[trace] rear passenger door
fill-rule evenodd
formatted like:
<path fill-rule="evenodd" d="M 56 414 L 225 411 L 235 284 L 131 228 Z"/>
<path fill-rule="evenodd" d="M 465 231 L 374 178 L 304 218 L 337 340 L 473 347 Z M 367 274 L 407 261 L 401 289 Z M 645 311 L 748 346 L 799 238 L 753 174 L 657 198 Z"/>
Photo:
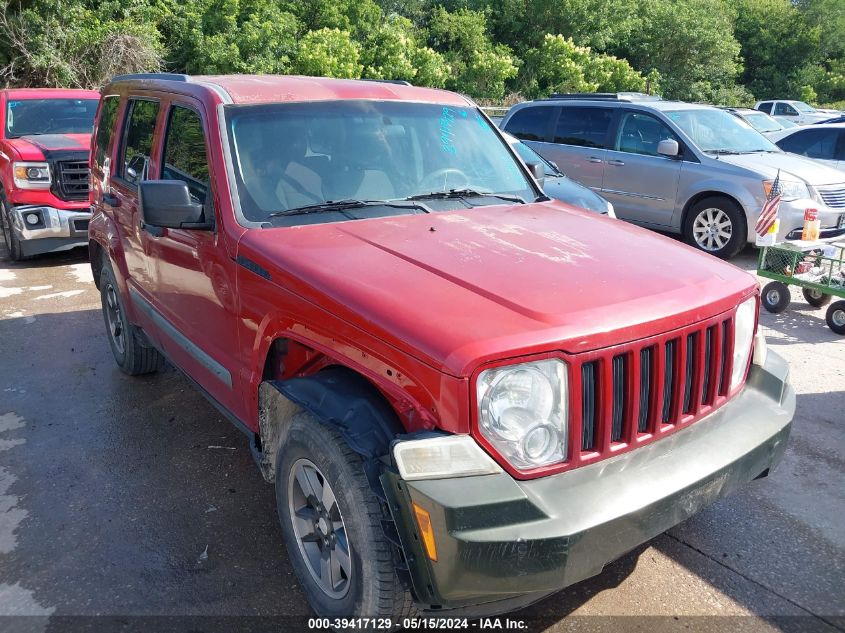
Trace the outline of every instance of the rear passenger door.
<path fill-rule="evenodd" d="M 678 186 L 682 163 L 681 159 L 664 156 L 657 153 L 658 142 L 665 139 L 675 139 L 682 148 L 682 141 L 660 120 L 648 113 L 630 110 L 622 110 L 612 138 L 611 148 L 607 151 L 602 193 L 614 206 L 617 216 L 623 219 L 650 225 L 669 226 L 675 209 Z"/>
<path fill-rule="evenodd" d="M 569 177 L 595 190 L 602 189 L 605 168 L 607 135 L 613 118 L 613 109 L 596 106 L 567 106 L 556 107 L 558 115 L 552 127 L 551 143 L 543 144 L 543 151 L 537 151 L 546 158 L 554 162 Z"/>

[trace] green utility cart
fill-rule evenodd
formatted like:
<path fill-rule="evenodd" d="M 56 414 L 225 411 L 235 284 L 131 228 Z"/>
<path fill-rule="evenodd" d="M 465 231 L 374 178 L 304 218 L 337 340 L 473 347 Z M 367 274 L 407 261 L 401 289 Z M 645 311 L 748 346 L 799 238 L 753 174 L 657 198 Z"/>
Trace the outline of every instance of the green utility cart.
<path fill-rule="evenodd" d="M 805 242 L 796 241 L 761 247 L 759 251 L 757 271 L 758 275 L 773 280 L 763 288 L 761 300 L 764 308 L 773 313 L 780 313 L 790 305 L 790 285 L 801 287 L 805 298 L 810 305 L 819 308 L 829 303 L 832 297 L 840 298 L 827 308 L 826 319 L 829 328 L 837 334 L 845 335 L 845 268 L 845 241 L 827 241 Z"/>

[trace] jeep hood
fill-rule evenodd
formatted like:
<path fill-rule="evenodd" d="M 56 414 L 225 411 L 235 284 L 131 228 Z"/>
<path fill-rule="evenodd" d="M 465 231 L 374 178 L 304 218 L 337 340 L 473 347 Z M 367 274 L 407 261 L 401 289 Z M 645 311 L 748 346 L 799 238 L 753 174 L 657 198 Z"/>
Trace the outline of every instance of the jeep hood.
<path fill-rule="evenodd" d="M 26 160 L 31 161 L 48 160 L 52 154 L 59 153 L 90 151 L 91 134 L 39 134 L 10 139 L 7 141 L 14 149 L 18 155 L 18 160 Z"/>
<path fill-rule="evenodd" d="M 298 294 L 361 329 L 453 376 L 468 376 L 481 361 L 559 349 L 572 353 L 613 345 L 662 332 L 730 310 L 757 287 L 755 279 L 746 272 L 670 239 L 630 225 L 555 202 L 508 206 L 491 206 L 440 213 L 246 231 L 237 253 L 267 270 L 272 282 Z"/>
<path fill-rule="evenodd" d="M 825 165 L 817 161 L 794 154 L 782 152 L 759 152 L 757 153 L 719 156 L 717 160 L 746 168 L 769 179 L 774 179 L 780 169 L 782 179 L 787 179 L 797 177 L 814 186 L 827 185 L 845 182 L 845 176 L 841 171 Z"/>

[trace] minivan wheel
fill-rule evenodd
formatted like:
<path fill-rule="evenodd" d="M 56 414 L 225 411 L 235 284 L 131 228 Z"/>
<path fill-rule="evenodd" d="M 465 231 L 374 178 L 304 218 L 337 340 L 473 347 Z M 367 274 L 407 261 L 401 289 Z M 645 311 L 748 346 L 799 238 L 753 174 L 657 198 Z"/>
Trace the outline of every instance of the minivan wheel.
<path fill-rule="evenodd" d="M 820 291 L 815 289 L 803 288 L 802 291 L 804 297 L 808 304 L 816 308 L 822 307 L 831 301 L 831 295 L 823 293 Z"/>
<path fill-rule="evenodd" d="M 138 375 L 156 372 L 163 360 L 157 350 L 144 344 L 138 331 L 128 320 L 110 262 L 104 258 L 100 276 L 100 286 L 102 310 L 110 347 L 116 362 L 122 371 L 129 375 Z"/>
<path fill-rule="evenodd" d="M 684 228 L 684 239 L 691 245 L 715 256 L 729 260 L 741 251 L 747 240 L 747 228 L 744 214 L 734 202 L 726 198 L 715 196 L 700 200 L 692 207 L 687 215 Z"/>
<path fill-rule="evenodd" d="M 379 500 L 370 488 L 361 457 L 351 449 L 336 429 L 323 423 L 309 413 L 302 411 L 294 415 L 288 435 L 277 455 L 275 488 L 278 514 L 287 551 L 293 568 L 309 603 L 318 617 L 331 618 L 345 617 L 392 618 L 395 623 L 413 612 L 413 604 L 409 591 L 396 576 L 394 546 L 388 541 L 381 524 L 385 516 Z"/>

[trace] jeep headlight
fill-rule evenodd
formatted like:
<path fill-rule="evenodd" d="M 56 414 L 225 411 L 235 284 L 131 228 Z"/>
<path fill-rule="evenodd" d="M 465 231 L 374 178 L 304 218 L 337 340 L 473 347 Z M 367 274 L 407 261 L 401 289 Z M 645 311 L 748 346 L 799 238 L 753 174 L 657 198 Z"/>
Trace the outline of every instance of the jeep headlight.
<path fill-rule="evenodd" d="M 779 186 L 781 193 L 781 200 L 787 202 L 799 199 L 814 199 L 806 183 L 802 181 L 780 179 Z M 774 180 L 767 180 L 763 182 L 765 195 L 768 197 L 771 191 Z"/>
<path fill-rule="evenodd" d="M 44 189 L 49 188 L 51 180 L 49 165 L 45 162 L 15 162 L 13 165 L 13 176 L 15 186 L 22 189 Z"/>
<path fill-rule="evenodd" d="M 757 313 L 757 296 L 752 296 L 738 306 L 735 317 L 733 349 L 733 360 L 730 386 L 733 391 L 744 379 L 747 368 L 753 340 Z"/>
<path fill-rule="evenodd" d="M 510 464 L 519 469 L 526 469 L 549 465 L 566 460 L 567 430 L 567 376 L 565 363 L 556 359 L 550 359 L 494 368 L 481 372 L 477 381 L 478 420 L 480 433 Z"/>

